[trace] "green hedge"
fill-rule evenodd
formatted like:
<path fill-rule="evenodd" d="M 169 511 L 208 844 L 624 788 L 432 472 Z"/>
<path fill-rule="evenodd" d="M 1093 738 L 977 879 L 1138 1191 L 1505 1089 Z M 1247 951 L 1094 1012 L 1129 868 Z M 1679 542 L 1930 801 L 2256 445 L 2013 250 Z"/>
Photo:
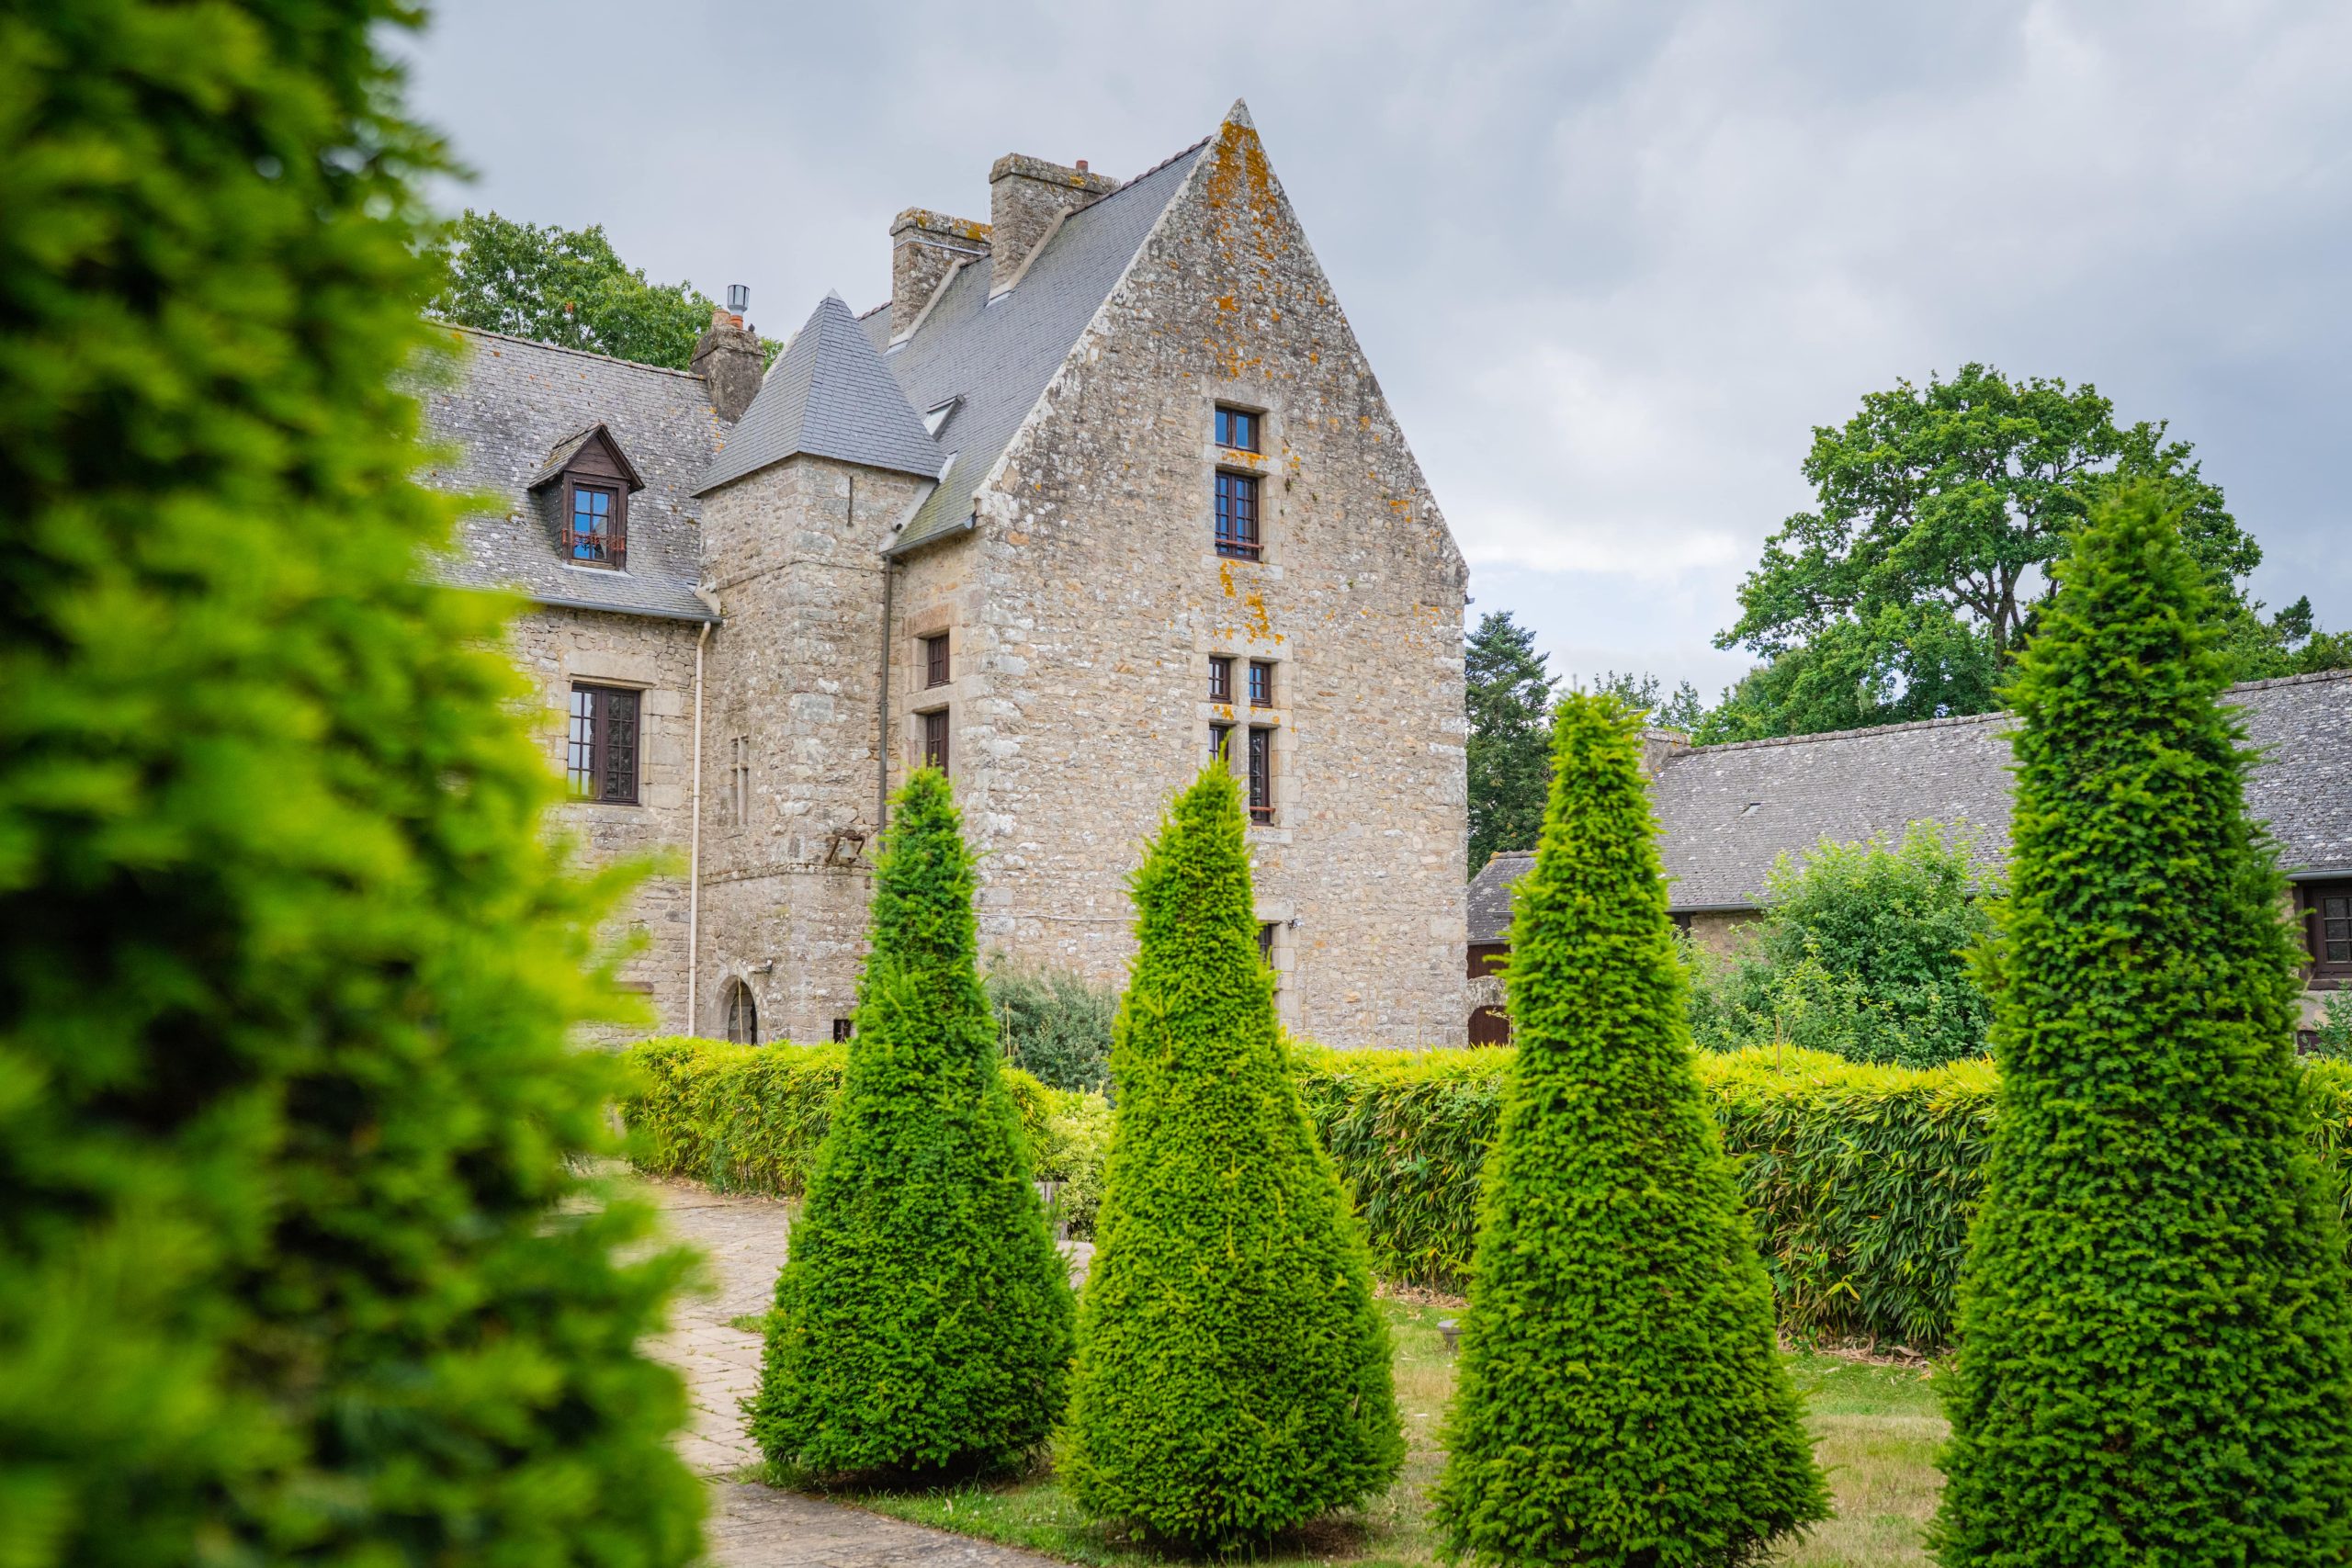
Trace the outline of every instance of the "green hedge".
<path fill-rule="evenodd" d="M 629 1049 L 630 1088 L 621 1106 L 633 1162 L 646 1172 L 701 1180 L 716 1189 L 797 1196 L 804 1191 L 810 1164 L 828 1128 L 831 1103 L 841 1086 L 847 1048 L 839 1044 L 745 1046 L 685 1037 L 645 1041 Z M 1109 1137 L 1110 1108 L 1101 1096 L 1052 1089 L 1021 1069 L 1002 1069 L 1031 1142 L 1033 1172 L 1038 1179 L 1062 1184 L 1057 1207 L 1075 1235 L 1089 1236 L 1101 1195 L 1101 1169 Z"/>
<path fill-rule="evenodd" d="M 1793 1331 L 1862 1335 L 1926 1347 L 1948 1337 L 1967 1225 L 1975 1212 L 1997 1080 L 1989 1064 L 1976 1060 L 1928 1070 L 1862 1065 L 1818 1053 L 1756 1051 L 1699 1057 L 1700 1077 L 1739 1169 L 1785 1326 Z M 1398 1282 L 1462 1291 L 1474 1243 L 1481 1165 L 1494 1133 L 1510 1049 L 1344 1052 L 1301 1045 L 1296 1051 L 1306 1109 L 1354 1192 L 1379 1275 Z M 732 1189 L 797 1194 L 824 1127 L 843 1060 L 839 1047 L 741 1046 L 673 1038 L 633 1048 L 638 1086 L 624 1108 L 639 1167 Z M 1008 1070 L 1043 1179 L 1062 1180 L 1073 1235 L 1089 1235 L 1110 1113 L 1099 1097 L 1047 1089 L 1019 1070 Z M 2308 1064 L 2314 1147 L 2332 1172 L 2352 1161 L 2352 1063 Z"/>

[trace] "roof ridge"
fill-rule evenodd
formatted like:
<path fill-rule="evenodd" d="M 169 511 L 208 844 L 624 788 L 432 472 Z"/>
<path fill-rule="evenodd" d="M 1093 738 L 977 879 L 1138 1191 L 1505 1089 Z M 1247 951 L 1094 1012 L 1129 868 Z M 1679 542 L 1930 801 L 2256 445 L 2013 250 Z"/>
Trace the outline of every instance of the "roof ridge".
<path fill-rule="evenodd" d="M 1690 747 L 1667 759 L 1668 765 L 1701 753 L 1715 754 L 1736 750 L 1826 741 L 1939 728 L 1994 722 L 2016 717 L 2013 712 L 2005 708 L 1976 715 L 1954 716 L 1790 736 L 1770 737 Z M 2334 680 L 2352 680 L 2352 669 L 2309 672 L 2236 682 L 2224 688 L 2222 695 Z"/>
<path fill-rule="evenodd" d="M 1107 200 L 1204 147 L 1216 137 L 1212 133 L 1164 158 L 1159 163 L 1123 182 L 1118 187 L 1100 200 Z M 1101 205 L 1099 200 L 1089 207 Z"/>
<path fill-rule="evenodd" d="M 706 378 L 697 372 L 649 364 L 578 348 L 426 316 L 424 320 L 432 326 L 481 337 L 492 338 L 557 353 L 594 359 L 639 370 L 700 381 Z"/>

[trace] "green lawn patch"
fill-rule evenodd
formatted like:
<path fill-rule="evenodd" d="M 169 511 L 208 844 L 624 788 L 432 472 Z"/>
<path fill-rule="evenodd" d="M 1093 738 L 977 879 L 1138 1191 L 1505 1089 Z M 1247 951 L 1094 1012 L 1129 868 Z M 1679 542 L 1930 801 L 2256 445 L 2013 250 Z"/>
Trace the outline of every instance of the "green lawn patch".
<path fill-rule="evenodd" d="M 1933 1457 L 1946 1432 L 1934 1382 L 1941 1364 L 1868 1362 L 1817 1351 L 1792 1354 L 1791 1370 L 1805 1400 L 1817 1457 L 1826 1471 L 1838 1512 L 1777 1561 L 1802 1568 L 1910 1568 L 1928 1562 L 1920 1537 L 1941 1482 Z M 1395 1387 L 1409 1453 L 1402 1475 L 1387 1492 L 1362 1509 L 1246 1554 L 1252 1563 L 1434 1564 L 1435 1540 L 1426 1526 L 1423 1495 L 1443 1461 L 1437 1432 L 1453 1389 L 1453 1369 L 1436 1325 L 1460 1309 L 1380 1301 L 1396 1343 Z M 831 1497 L 881 1514 L 1105 1568 L 1185 1561 L 1086 1519 L 1046 1470 L 1022 1477 L 910 1492 L 833 1493 Z"/>

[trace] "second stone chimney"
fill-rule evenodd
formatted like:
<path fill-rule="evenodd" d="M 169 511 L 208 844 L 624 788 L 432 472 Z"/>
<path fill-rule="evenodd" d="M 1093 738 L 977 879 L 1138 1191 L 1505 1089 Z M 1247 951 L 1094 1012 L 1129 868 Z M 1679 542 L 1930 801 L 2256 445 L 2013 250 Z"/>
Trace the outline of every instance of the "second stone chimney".
<path fill-rule="evenodd" d="M 705 378 L 715 412 L 721 419 L 730 423 L 740 419 L 758 391 L 764 367 L 763 347 L 755 333 L 745 326 L 742 316 L 722 307 L 715 309 L 711 324 L 698 340 L 690 357 L 690 370 Z"/>
<path fill-rule="evenodd" d="M 1083 162 L 1071 168 L 1021 154 L 1009 154 L 996 161 L 990 171 L 992 292 L 1010 285 L 1033 250 L 1050 233 L 1063 216 L 1087 207 L 1118 187 L 1119 181 L 1088 171 Z"/>
<path fill-rule="evenodd" d="M 891 337 L 904 335 L 925 309 L 941 281 L 962 261 L 983 259 L 990 254 L 991 231 L 989 224 L 950 217 L 918 207 L 901 211 L 891 224 L 892 259 Z"/>

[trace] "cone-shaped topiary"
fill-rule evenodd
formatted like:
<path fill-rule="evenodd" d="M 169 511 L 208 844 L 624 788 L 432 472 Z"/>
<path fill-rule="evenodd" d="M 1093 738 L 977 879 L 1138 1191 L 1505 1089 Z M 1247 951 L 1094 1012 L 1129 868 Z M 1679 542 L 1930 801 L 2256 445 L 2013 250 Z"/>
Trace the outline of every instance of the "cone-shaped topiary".
<path fill-rule="evenodd" d="M 1016 1108 L 998 1072 L 997 1030 L 976 968 L 975 869 L 944 776 L 922 769 L 900 792 L 876 875 L 869 953 L 861 979 L 846 1071 L 778 1280 L 760 1390 L 750 1404 L 752 1434 L 772 1464 L 830 1474 L 969 1472 L 1013 1462 L 1044 1441 L 1065 1405 L 1072 1346 L 1072 1293 L 1033 1182 Z"/>
<path fill-rule="evenodd" d="M 2347 1292 L 2333 1202 L 2303 1139 L 2292 1042 L 2295 950 L 2281 917 L 2283 886 L 2241 799 L 2251 758 L 2219 697 L 2225 680 L 2204 580 L 2156 493 L 2139 490 L 2093 514 L 2053 572 L 2059 585 L 2008 693 L 2019 719 L 2010 892 L 1987 970 L 2002 1091 L 1984 1201 L 1962 1275 L 1959 1366 L 1935 1550 L 1950 1564 L 2336 1564 L 2352 1550 L 2352 1373 L 2347 1372 Z"/>
<path fill-rule="evenodd" d="M 1774 1540 L 1828 1512 L 1792 1384 L 1779 1356 L 1770 1289 L 1714 1124 L 1700 1094 L 1639 758 L 1638 716 L 1605 696 L 1573 695 L 1556 710 L 1550 800 L 1534 869 L 1518 886 L 1506 986 L 1517 1047 L 1496 1146 L 1488 1156 L 1456 1397 L 1447 1418 L 1448 1461 L 1434 1495 L 1434 1517 L 1448 1550 L 1469 1562 L 1643 1565 L 1736 1564 L 1760 1558 Z"/>
<path fill-rule="evenodd" d="M 1112 1065 L 1117 1103 L 1094 1256 L 1080 1311 L 1079 1368 L 1059 1462 L 1075 1500 L 1094 1516 L 1131 1521 L 1167 1540 L 1213 1545 L 1261 1537 L 1381 1491 L 1403 1461 L 1385 1331 L 1371 1299 L 1368 1259 L 1331 1161 L 1317 1141 L 1297 1092 L 1273 1005 L 1273 976 L 1260 957 L 1239 794 L 1219 763 L 1180 796 L 1134 881 L 1139 948 L 1114 1025 Z"/>
<path fill-rule="evenodd" d="M 602 1152 L 612 1062 L 569 1043 L 572 1025 L 610 1011 L 591 975 L 589 931 L 610 900 L 571 873 L 541 828 L 557 784 L 520 715 L 526 689 L 497 646 L 508 604 L 436 584 L 456 506 L 423 489 L 411 374 L 432 338 L 415 308 L 432 286 L 415 181 L 438 164 L 433 139 L 402 118 L 389 33 L 420 13 L 382 0 L 103 0 L 0 8 L 0 443 L 10 481 L 0 520 L 0 1560 L 16 1568 L 214 1563 L 604 1565 L 647 1568 L 696 1558 L 703 1489 L 669 1445 L 686 1411 L 677 1375 L 642 1355 L 686 1260 L 642 1248 L 652 1217 L 574 1172 Z"/>

